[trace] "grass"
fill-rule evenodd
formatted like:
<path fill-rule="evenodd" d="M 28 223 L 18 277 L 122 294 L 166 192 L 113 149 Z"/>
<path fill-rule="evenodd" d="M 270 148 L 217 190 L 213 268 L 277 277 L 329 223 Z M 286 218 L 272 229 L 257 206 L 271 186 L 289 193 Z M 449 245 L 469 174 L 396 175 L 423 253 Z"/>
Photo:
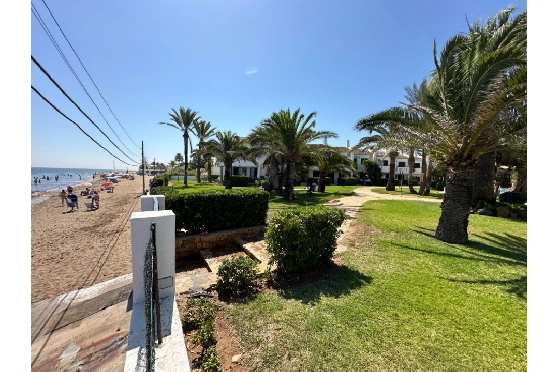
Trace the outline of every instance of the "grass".
<path fill-rule="evenodd" d="M 194 192 L 198 192 L 208 190 L 224 190 L 224 186 L 221 186 L 215 183 L 205 182 L 198 183 L 193 181 L 189 181 L 186 188 L 182 180 L 178 181 L 174 180 L 171 180 L 170 183 L 172 187 L 182 192 L 189 193 Z"/>
<path fill-rule="evenodd" d="M 260 293 L 239 303 L 232 304 L 224 311 L 245 352 L 244 364 L 255 370 L 479 370 L 506 371 L 527 370 L 527 227 L 526 222 L 476 215 L 469 217 L 469 243 L 465 245 L 451 245 L 432 238 L 440 213 L 439 204 L 417 201 L 383 200 L 366 203 L 356 219 L 363 238 L 357 249 L 351 249 L 341 254 L 345 266 L 329 279 L 293 288 Z"/>
<path fill-rule="evenodd" d="M 417 196 L 421 198 L 428 198 L 443 199 L 444 195 L 443 192 L 433 189 L 430 190 L 430 195 L 426 196 L 411 193 L 408 186 L 402 186 L 402 195 L 412 195 Z M 384 186 L 382 187 L 372 187 L 372 191 L 376 193 L 382 194 L 386 194 L 401 195 L 401 190 L 400 185 L 395 187 L 395 191 L 387 191 Z M 418 192 L 420 187 L 413 187 Z"/>

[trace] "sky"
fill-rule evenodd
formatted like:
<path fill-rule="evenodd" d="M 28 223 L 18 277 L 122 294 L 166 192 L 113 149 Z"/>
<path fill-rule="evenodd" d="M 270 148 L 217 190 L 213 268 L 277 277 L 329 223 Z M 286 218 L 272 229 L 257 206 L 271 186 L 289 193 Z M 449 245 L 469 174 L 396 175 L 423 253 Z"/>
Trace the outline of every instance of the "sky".
<path fill-rule="evenodd" d="M 243 137 L 276 110 L 300 108 L 304 115 L 316 111 L 316 129 L 336 131 L 340 138 L 329 140 L 329 144 L 344 146 L 349 139 L 352 146 L 367 134 L 354 131 L 356 120 L 404 101 L 405 87 L 418 83 L 432 71 L 434 41 L 439 51 L 447 39 L 467 29 L 467 23 L 487 18 L 511 4 L 527 11 L 527 2 L 487 0 L 468 1 L 444 0 L 422 1 L 242 0 L 168 1 L 88 1 L 44 0 L 96 85 L 94 85 L 41 0 L 31 1 L 91 98 L 90 99 L 25 2 L 2 2 L 0 10 L 3 52 L 2 109 L 4 146 L 0 146 L 3 163 L 50 167 L 106 168 L 135 169 L 140 157 L 142 141 L 148 159 L 167 163 L 184 148 L 180 131 L 157 123 L 168 120 L 172 108 L 191 108 L 220 131 L 231 130 Z M 532 2 L 529 19 L 530 121 L 529 179 L 535 180 L 529 195 L 531 211 L 529 266 L 529 367 L 556 365 L 558 325 L 554 283 L 558 283 L 556 219 L 546 217 L 558 203 L 545 189 L 560 179 L 547 160 L 556 158 L 555 116 L 550 108 L 557 106 L 556 96 L 549 93 L 557 83 L 555 50 L 548 48 L 558 13 L 555 3 Z M 2 208 L 15 214 L 5 229 L 29 235 L 31 217 L 16 198 L 6 198 Z M 101 130 L 96 128 L 55 86 L 29 58 L 29 52 Z M 97 144 L 28 88 L 32 85 L 87 133 Z M 29 251 L 15 249 L 12 256 L 20 258 L 22 273 L 30 269 Z M 25 291 L 16 285 L 5 288 L 8 297 L 28 301 Z M 5 195 L 14 191 L 11 181 L 0 184 Z M 5 281 L 17 279 L 7 270 Z M 22 334 L 16 321 L 13 334 Z M 112 144 L 101 131 L 117 145 Z"/>
<path fill-rule="evenodd" d="M 137 169 L 143 141 L 144 153 L 150 161 L 169 163 L 179 151 L 183 154 L 183 139 L 180 130 L 158 123 L 169 121 L 170 109 L 190 108 L 220 131 L 230 130 L 244 137 L 265 118 L 282 109 L 300 110 L 305 115 L 316 112 L 316 129 L 334 131 L 340 137 L 328 140 L 330 145 L 354 145 L 368 133 L 354 131 L 354 125 L 360 118 L 404 102 L 405 87 L 420 83 L 434 68 L 433 55 L 434 41 L 439 50 L 450 37 L 467 30 L 467 22 L 485 19 L 511 4 L 505 1 L 327 1 L 323 0 L 241 1 L 105 1 L 33 0 L 35 13 L 30 12 L 31 54 L 38 62 L 91 119 L 93 123 L 75 107 L 31 60 L 31 85 L 83 129 L 91 138 L 57 112 L 35 92 L 31 92 L 31 165 L 49 167 L 112 168 L 113 160 L 117 169 Z M 50 32 L 72 69 L 67 64 L 38 19 Z M 526 1 L 513 4 L 521 11 L 528 9 Z"/>

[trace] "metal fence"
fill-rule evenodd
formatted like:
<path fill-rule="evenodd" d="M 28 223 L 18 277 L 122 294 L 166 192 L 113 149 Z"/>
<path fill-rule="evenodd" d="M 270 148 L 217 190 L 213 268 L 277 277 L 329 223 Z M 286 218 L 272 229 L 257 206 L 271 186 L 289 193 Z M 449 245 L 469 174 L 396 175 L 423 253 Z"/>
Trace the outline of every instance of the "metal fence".
<path fill-rule="evenodd" d="M 162 344 L 160 309 L 158 281 L 157 266 L 156 233 L 156 224 L 152 223 L 150 227 L 150 239 L 145 253 L 144 268 L 144 288 L 145 302 L 146 356 L 146 371 L 155 371 L 155 340 L 157 331 L 157 336 L 158 344 Z"/>

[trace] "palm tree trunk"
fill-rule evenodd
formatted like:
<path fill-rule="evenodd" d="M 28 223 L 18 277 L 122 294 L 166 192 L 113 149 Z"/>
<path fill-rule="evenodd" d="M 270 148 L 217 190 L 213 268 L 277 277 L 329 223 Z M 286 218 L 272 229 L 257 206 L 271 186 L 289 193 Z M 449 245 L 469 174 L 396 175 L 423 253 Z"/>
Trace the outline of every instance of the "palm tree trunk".
<path fill-rule="evenodd" d="M 527 164 L 525 161 L 522 166 L 518 167 L 517 168 L 518 173 L 517 182 L 515 189 L 516 192 L 519 192 L 527 196 Z"/>
<path fill-rule="evenodd" d="M 288 161 L 287 164 L 286 177 L 285 181 L 284 199 L 289 201 L 293 200 L 294 196 L 294 185 L 295 165 L 295 161 Z"/>
<path fill-rule="evenodd" d="M 471 207 L 478 209 L 484 207 L 484 202 L 492 204 L 495 204 L 496 200 L 494 192 L 494 182 L 496 174 L 496 152 L 489 152 L 480 156 L 475 171 L 475 177 L 473 187 L 473 192 L 472 196 Z"/>
<path fill-rule="evenodd" d="M 468 220 L 470 212 L 473 184 L 475 177 L 475 168 L 472 166 L 455 166 L 449 165 L 447 169 L 446 185 L 444 197 L 440 207 L 442 210 L 435 233 L 436 239 L 449 243 L 458 244 L 465 244 L 468 240 Z"/>
<path fill-rule="evenodd" d="M 200 183 L 201 181 L 201 176 L 200 161 L 201 157 L 197 154 L 196 156 L 196 160 L 197 178 L 197 182 Z M 199 142 L 199 149 L 201 149 L 201 145 Z"/>
<path fill-rule="evenodd" d="M 426 153 L 424 149 L 422 149 L 422 155 L 421 172 L 422 176 L 423 174 L 423 179 L 420 185 L 419 193 L 420 195 L 424 195 L 424 191 L 426 187 L 427 177 L 427 170 Z"/>
<path fill-rule="evenodd" d="M 318 188 L 318 192 L 324 193 L 326 188 L 326 174 L 320 173 L 319 178 Z"/>
<path fill-rule="evenodd" d="M 414 188 L 413 183 L 413 176 L 415 159 L 414 154 L 414 149 L 410 149 L 409 151 L 408 164 L 408 184 L 409 190 L 411 194 L 417 194 L 417 192 Z"/>
<path fill-rule="evenodd" d="M 425 187 L 421 195 L 428 196 L 430 195 L 431 187 L 431 182 L 434 166 L 432 162 L 429 162 L 431 163 L 427 166 L 426 175 L 424 179 L 424 183 Z"/>
<path fill-rule="evenodd" d="M 230 168 L 231 168 L 231 164 L 229 164 L 225 163 L 226 167 L 225 172 L 225 189 L 232 189 L 231 173 Z"/>
<path fill-rule="evenodd" d="M 395 191 L 395 185 L 394 181 L 395 173 L 395 164 L 396 156 L 390 156 L 390 162 L 389 177 L 388 182 L 386 188 L 387 191 Z"/>
<path fill-rule="evenodd" d="M 207 163 L 206 161 L 207 167 L 207 181 L 209 182 L 213 182 L 214 180 L 211 173 L 211 158 L 212 160 L 211 156 L 207 156 Z"/>
<path fill-rule="evenodd" d="M 184 185 L 187 186 L 187 179 L 188 155 L 188 134 L 185 130 L 185 134 L 183 135 L 184 139 L 184 151 L 185 155 L 184 172 Z"/>

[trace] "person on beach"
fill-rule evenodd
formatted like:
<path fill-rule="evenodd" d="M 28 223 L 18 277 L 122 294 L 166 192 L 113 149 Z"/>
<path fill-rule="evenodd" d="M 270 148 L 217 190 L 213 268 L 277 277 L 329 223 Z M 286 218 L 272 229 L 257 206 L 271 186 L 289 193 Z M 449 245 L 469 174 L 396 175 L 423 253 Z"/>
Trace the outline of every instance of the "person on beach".
<path fill-rule="evenodd" d="M 94 202 L 95 209 L 99 209 L 99 195 L 97 191 L 94 191 L 93 198 L 93 204 Z"/>
<path fill-rule="evenodd" d="M 62 190 L 59 194 L 60 198 L 61 196 L 62 206 L 65 206 L 66 204 L 67 199 L 68 195 L 67 196 L 66 190 Z"/>
<path fill-rule="evenodd" d="M 73 190 L 72 186 L 68 186 L 67 189 L 67 193 L 70 194 L 74 191 Z"/>
<path fill-rule="evenodd" d="M 72 204 L 73 204 L 76 209 L 79 209 L 78 200 L 78 196 L 73 193 L 69 193 L 71 194 L 68 194 L 68 198 Z"/>

